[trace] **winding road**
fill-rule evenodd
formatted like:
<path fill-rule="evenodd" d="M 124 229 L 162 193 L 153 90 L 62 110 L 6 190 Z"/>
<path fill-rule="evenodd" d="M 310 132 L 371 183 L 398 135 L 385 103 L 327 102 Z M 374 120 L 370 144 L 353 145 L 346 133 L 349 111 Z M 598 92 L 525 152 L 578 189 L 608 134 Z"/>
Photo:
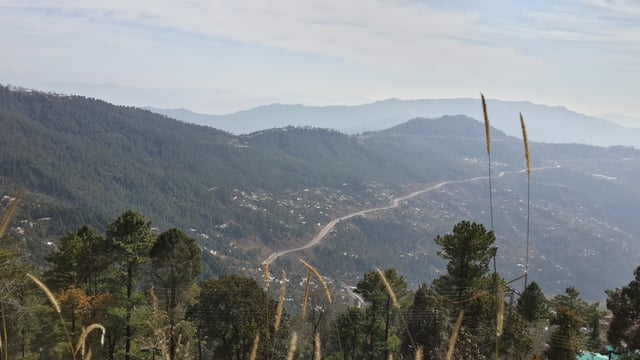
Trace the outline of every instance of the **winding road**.
<path fill-rule="evenodd" d="M 326 224 L 315 237 L 305 244 L 299 247 L 277 251 L 268 256 L 263 263 L 272 264 L 278 258 L 287 254 L 304 250 L 312 247 L 320 243 L 324 238 L 339 222 L 358 216 L 365 215 L 369 213 L 396 208 L 404 201 L 425 193 L 440 189 L 445 185 L 466 183 L 488 179 L 488 175 L 460 180 L 453 180 L 440 182 L 427 188 L 410 193 L 410 194 L 395 198 L 391 201 L 389 205 L 385 206 L 366 209 L 354 212 L 335 219 Z M 525 169 L 512 171 L 502 171 L 493 178 L 500 178 L 507 174 L 522 173 L 526 171 Z M 531 169 L 534 170 L 541 170 L 560 167 L 559 164 L 554 166 L 542 167 Z"/>

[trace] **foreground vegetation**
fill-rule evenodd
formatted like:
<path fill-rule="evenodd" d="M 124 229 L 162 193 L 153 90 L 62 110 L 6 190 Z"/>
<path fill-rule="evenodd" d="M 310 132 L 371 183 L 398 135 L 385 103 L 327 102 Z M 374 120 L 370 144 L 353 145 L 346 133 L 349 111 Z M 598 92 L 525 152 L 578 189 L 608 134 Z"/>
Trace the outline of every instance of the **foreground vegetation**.
<path fill-rule="evenodd" d="M 260 279 L 229 275 L 203 280 L 198 277 L 201 271 L 201 251 L 196 242 L 177 229 L 154 234 L 150 222 L 137 212 L 126 211 L 107 226 L 104 235 L 89 226 L 83 226 L 60 238 L 57 250 L 47 257 L 48 267 L 37 278 L 42 278 L 50 299 L 26 275 L 36 270 L 25 260 L 23 245 L 10 236 L 2 236 L 0 266 L 2 286 L 2 359 L 67 359 L 71 358 L 140 359 L 156 357 L 167 359 L 277 359 L 285 358 L 316 359 L 486 359 L 490 358 L 527 359 L 534 355 L 555 359 L 574 359 L 580 351 L 597 351 L 603 349 L 604 339 L 624 352 L 640 348 L 640 340 L 636 326 L 640 318 L 636 311 L 640 304 L 640 268 L 635 272 L 636 279 L 623 288 L 608 291 L 607 306 L 614 315 L 608 331 L 601 322 L 604 313 L 597 304 L 584 302 L 575 288 L 568 288 L 564 294 L 546 298 L 534 280 L 521 294 L 515 293 L 507 280 L 490 271 L 491 260 L 497 253 L 494 234 L 479 224 L 462 220 L 451 232 L 435 239 L 441 257 L 447 261 L 447 271 L 429 284 L 410 290 L 402 275 L 394 269 L 372 270 L 364 274 L 354 291 L 366 301 L 364 307 L 333 303 L 337 291 L 308 263 L 301 261 L 300 270 L 308 272 L 303 299 L 293 299 L 285 287 L 289 280 L 284 273 L 278 281 L 266 266 Z M 94 324 L 100 324 L 106 332 L 85 332 Z M 59 305 L 59 314 L 50 304 Z"/>

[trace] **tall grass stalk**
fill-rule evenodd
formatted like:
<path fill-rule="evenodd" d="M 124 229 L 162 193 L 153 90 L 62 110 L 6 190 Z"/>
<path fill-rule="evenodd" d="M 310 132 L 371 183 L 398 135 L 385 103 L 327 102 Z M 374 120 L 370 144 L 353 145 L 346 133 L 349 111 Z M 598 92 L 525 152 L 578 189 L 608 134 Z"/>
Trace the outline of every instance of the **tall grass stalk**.
<path fill-rule="evenodd" d="M 264 264 L 263 262 L 263 280 L 265 285 L 265 289 L 268 291 L 270 283 L 270 277 L 269 268 L 269 264 L 265 262 Z"/>
<path fill-rule="evenodd" d="M 298 336 L 296 332 L 294 331 L 291 338 L 288 352 L 287 356 L 287 360 L 293 360 L 297 347 Z"/>
<path fill-rule="evenodd" d="M 83 360 L 85 356 L 86 339 L 89 333 L 98 329 L 102 331 L 101 344 L 104 344 L 105 328 L 100 324 L 93 324 L 84 329 L 78 340 L 76 346 L 74 346 L 73 341 L 62 316 L 61 308 L 53 293 L 48 288 L 48 287 L 37 278 L 28 272 L 27 277 L 39 287 L 45 294 L 58 316 L 66 336 L 69 349 L 71 355 L 74 360 L 77 358 L 78 352 L 80 352 Z"/>
<path fill-rule="evenodd" d="M 270 303 L 269 290 L 270 280 L 269 263 L 265 262 L 263 265 L 263 279 L 265 286 L 265 291 L 267 294 L 265 301 L 265 311 L 266 313 L 264 326 L 265 340 L 267 344 L 270 343 L 270 312 Z M 270 353 L 268 350 L 267 354 L 267 358 L 270 358 Z"/>
<path fill-rule="evenodd" d="M 316 269 L 308 263 L 302 259 L 298 259 L 316 278 L 321 284 L 323 288 L 324 292 L 326 298 L 329 303 L 332 303 L 332 298 L 327 285 L 323 278 L 322 277 Z"/>
<path fill-rule="evenodd" d="M 276 315 L 274 323 L 274 332 L 277 332 L 279 328 L 281 321 L 283 310 L 285 298 L 286 286 L 286 275 L 285 271 L 282 271 L 282 282 L 276 311 Z"/>
<path fill-rule="evenodd" d="M 387 279 L 383 272 L 379 269 L 375 269 L 380 278 L 383 283 L 387 293 L 391 300 L 393 305 L 396 309 L 399 309 L 400 307 L 398 303 L 396 295 Z"/>
<path fill-rule="evenodd" d="M 44 292 L 55 311 L 59 314 L 61 313 L 61 309 L 59 304 L 53 293 L 47 288 L 45 284 L 41 282 L 38 278 L 29 273 L 26 273 L 27 277 L 33 282 Z"/>
<path fill-rule="evenodd" d="M 522 113 L 520 113 L 520 120 L 522 131 L 524 146 L 527 175 L 527 217 L 526 240 L 525 274 L 524 287 L 526 288 L 528 281 L 529 254 L 530 223 L 530 201 L 531 167 L 529 147 L 528 138 L 524 119 Z"/>
<path fill-rule="evenodd" d="M 20 190 L 16 195 L 14 200 L 13 200 L 3 218 L 1 223 L 0 224 L 0 239 L 3 237 L 5 232 L 8 227 L 9 223 L 13 216 L 16 210 L 22 196 L 24 192 L 23 190 Z"/>
<path fill-rule="evenodd" d="M 497 299 L 497 317 L 496 336 L 500 338 L 503 332 L 504 320 L 504 288 L 501 284 L 498 288 Z"/>
<path fill-rule="evenodd" d="M 416 350 L 414 359 L 417 360 L 423 360 L 424 356 L 424 350 L 422 346 L 419 346 Z"/>
<path fill-rule="evenodd" d="M 256 360 L 257 356 L 258 348 L 260 337 L 260 333 L 261 332 L 257 331 L 255 337 L 254 336 L 254 341 L 252 346 L 252 350 L 250 356 L 250 360 Z"/>
<path fill-rule="evenodd" d="M 400 312 L 400 307 L 398 302 L 397 297 L 386 277 L 380 269 L 375 269 L 378 275 L 383 283 L 387 293 L 392 302 L 393 306 L 395 307 L 404 326 L 407 334 L 411 343 L 412 347 L 415 348 L 415 343 L 412 335 L 408 327 L 408 325 L 401 311 Z"/>
<path fill-rule="evenodd" d="M 76 346 L 75 352 L 76 354 L 79 350 L 81 355 L 81 359 L 85 359 L 86 338 L 92 331 L 97 330 L 101 330 L 102 333 L 101 338 L 101 344 L 105 343 L 104 342 L 104 338 L 106 330 L 103 325 L 97 324 L 93 324 L 85 328 L 84 328 Z"/>
<path fill-rule="evenodd" d="M 498 287 L 496 298 L 497 305 L 496 328 L 496 345 L 495 354 L 496 360 L 500 359 L 499 358 L 499 346 L 501 337 L 503 333 L 504 319 L 504 288 L 501 283 Z"/>
<path fill-rule="evenodd" d="M 320 333 L 318 332 L 317 331 L 315 335 L 314 348 L 314 359 L 316 360 L 320 360 L 322 359 L 321 348 L 321 342 Z"/>
<path fill-rule="evenodd" d="M 312 274 L 311 271 L 308 271 L 304 293 L 303 300 L 301 318 L 303 321 L 306 315 L 306 312 L 308 300 L 310 288 L 310 283 Z"/>
<path fill-rule="evenodd" d="M 75 352 L 71 336 L 62 317 L 61 309 L 59 304 L 54 295 L 40 280 L 31 274 L 27 272 L 27 277 L 39 287 L 45 294 L 54 309 L 57 313 L 59 317 L 62 326 L 66 335 L 69 348 L 71 354 L 74 360 L 76 359 Z"/>
<path fill-rule="evenodd" d="M 451 360 L 453 355 L 454 350 L 458 335 L 461 327 L 464 314 L 464 309 L 460 310 L 460 311 L 453 330 L 449 340 L 449 345 L 448 350 L 446 356 L 446 360 Z"/>
<path fill-rule="evenodd" d="M 486 147 L 488 158 L 489 189 L 490 211 L 490 221 L 491 231 L 494 232 L 493 202 L 492 199 L 492 182 L 491 159 L 491 146 L 490 125 L 486 102 L 485 98 L 483 94 L 481 94 L 482 107 L 484 120 L 485 129 Z M 497 272 L 496 257 L 494 254 L 493 261 L 493 269 L 495 274 Z"/>

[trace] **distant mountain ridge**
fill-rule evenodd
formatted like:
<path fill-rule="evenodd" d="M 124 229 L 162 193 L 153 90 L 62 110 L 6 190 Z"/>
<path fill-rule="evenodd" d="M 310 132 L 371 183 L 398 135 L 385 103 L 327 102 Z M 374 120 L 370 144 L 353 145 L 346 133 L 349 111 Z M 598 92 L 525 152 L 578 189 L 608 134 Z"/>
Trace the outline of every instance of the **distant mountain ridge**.
<path fill-rule="evenodd" d="M 248 133 L 274 127 L 293 126 L 312 126 L 337 130 L 349 134 L 380 130 L 394 126 L 416 117 L 434 118 L 446 115 L 465 115 L 478 120 L 483 119 L 479 99 L 460 98 L 458 99 L 437 99 L 409 100 L 391 99 L 362 105 L 312 106 L 276 104 L 266 105 L 226 115 L 210 115 L 194 113 L 186 109 L 170 109 L 146 108 L 152 111 L 191 123 L 209 126 L 236 134 Z M 599 118 L 578 113 L 559 106 L 554 107 L 523 101 L 504 101 L 487 99 L 491 125 L 511 136 L 521 137 L 518 113 L 522 113 L 527 124 L 529 137 L 532 141 L 551 143 L 576 143 L 603 146 L 613 146 L 618 145 L 640 147 L 640 128 L 627 127 Z"/>

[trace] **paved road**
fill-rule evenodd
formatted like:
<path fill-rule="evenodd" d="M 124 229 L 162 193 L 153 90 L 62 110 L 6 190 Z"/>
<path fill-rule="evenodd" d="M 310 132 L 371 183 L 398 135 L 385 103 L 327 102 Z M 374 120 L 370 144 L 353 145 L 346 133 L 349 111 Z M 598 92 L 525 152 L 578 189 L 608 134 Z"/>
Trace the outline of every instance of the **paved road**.
<path fill-rule="evenodd" d="M 439 189 L 446 185 L 467 183 L 482 180 L 488 179 L 488 175 L 460 180 L 456 180 L 444 181 L 431 186 L 400 197 L 394 198 L 389 205 L 385 206 L 366 209 L 354 212 L 344 216 L 335 219 L 326 224 L 314 238 L 307 243 L 299 247 L 277 251 L 271 254 L 263 263 L 270 264 L 280 257 L 287 254 L 304 250 L 319 244 L 324 238 L 339 222 L 358 216 L 365 215 L 369 213 L 386 210 L 399 207 L 402 202 L 422 194 Z M 522 173 L 526 171 L 526 169 L 514 171 L 503 171 L 493 177 L 497 178 L 503 177 L 507 174 Z M 560 167 L 560 165 L 536 168 L 531 170 L 540 170 Z"/>

